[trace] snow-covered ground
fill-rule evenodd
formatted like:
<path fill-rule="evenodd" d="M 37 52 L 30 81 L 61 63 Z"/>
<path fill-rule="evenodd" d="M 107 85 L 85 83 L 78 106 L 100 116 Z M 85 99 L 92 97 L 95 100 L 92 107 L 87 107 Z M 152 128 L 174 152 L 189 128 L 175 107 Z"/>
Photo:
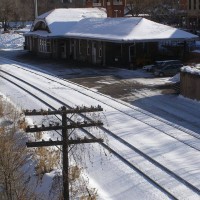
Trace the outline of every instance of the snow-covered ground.
<path fill-rule="evenodd" d="M 122 102 L 100 94 L 86 88 L 81 87 L 70 82 L 66 82 L 55 77 L 39 71 L 39 69 L 31 66 L 0 58 L 0 68 L 44 90 L 70 105 L 85 105 L 87 106 L 100 104 L 104 109 L 104 114 L 108 123 L 104 126 L 129 144 L 136 147 L 199 189 L 200 189 L 200 156 L 199 151 L 174 138 L 163 133 L 174 134 L 178 133 L 180 137 L 188 131 L 198 134 L 200 129 L 199 125 L 200 113 L 200 103 L 189 100 L 173 95 L 164 95 L 147 90 L 143 91 L 143 94 L 137 93 L 139 97 L 137 101 L 132 103 L 138 107 L 133 106 L 129 107 Z M 138 173 L 117 157 L 107 152 L 108 156 L 102 155 L 99 151 L 99 146 L 94 144 L 92 161 L 93 165 L 88 161 L 88 166 L 87 175 L 90 179 L 90 184 L 98 189 L 99 199 L 109 200 L 110 199 L 117 200 L 148 199 L 152 200 L 161 199 L 171 199 L 166 194 L 153 184 Z M 110 146 L 132 163 L 137 166 L 159 182 L 163 186 L 168 189 L 180 199 L 200 199 L 199 195 L 195 194 L 184 186 L 168 179 L 158 169 L 156 170 L 138 155 L 129 148 L 112 137 L 108 137 Z M 9 98 L 19 107 L 23 109 L 33 109 L 48 108 L 43 103 L 7 81 L 1 77 L 0 80 L 0 92 Z M 131 72 L 126 70 L 122 70 L 121 75 L 127 76 L 131 74 L 131 78 L 135 73 L 135 81 L 141 84 L 154 85 L 159 85 L 163 82 L 169 82 L 169 78 L 152 78 L 143 71 L 137 71 Z M 45 176 L 41 188 L 48 188 L 53 176 L 53 172 Z M 1 36 L 3 42 L 2 49 L 16 47 L 12 40 L 7 40 Z M 60 104 L 38 93 L 38 95 L 55 107 L 59 109 Z M 31 69 L 36 72 L 53 80 L 48 80 L 40 76 L 31 74 L 20 67 Z M 194 144 L 199 143 L 199 139 L 188 136 L 188 142 Z M 175 128 L 164 123 L 166 119 L 168 122 L 177 124 L 182 129 Z M 24 88 L 37 94 L 34 89 L 24 85 Z M 145 115 L 137 111 L 138 109 L 143 112 L 149 111 L 150 115 Z M 20 82 L 4 74 L 4 76 L 18 83 Z M 163 120 L 160 121 L 155 120 L 154 115 Z M 61 72 L 67 74 L 67 69 Z M 55 72 L 55 69 L 47 71 Z M 112 84 L 108 81 L 107 84 Z M 23 40 L 22 37 L 19 42 Z"/>
<path fill-rule="evenodd" d="M 24 37 L 22 35 L 14 33 L 3 33 L 5 34 L 0 34 L 0 50 L 2 49 L 6 50 L 13 49 L 11 50 L 18 49 L 22 49 L 23 47 Z"/>

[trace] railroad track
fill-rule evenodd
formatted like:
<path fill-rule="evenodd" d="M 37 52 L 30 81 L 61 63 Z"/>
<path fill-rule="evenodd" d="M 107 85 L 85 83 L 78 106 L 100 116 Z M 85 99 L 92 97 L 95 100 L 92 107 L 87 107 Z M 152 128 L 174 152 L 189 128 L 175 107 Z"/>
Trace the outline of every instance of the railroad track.
<path fill-rule="evenodd" d="M 25 69 L 21 67 L 16 64 L 12 64 L 12 66 L 16 67 L 34 74 L 45 78 L 51 81 L 57 82 L 58 83 L 65 87 L 69 88 L 78 92 L 84 95 L 94 99 L 108 106 L 113 108 L 118 111 L 135 119 L 159 131 L 193 148 L 197 150 L 200 150 L 200 146 L 198 143 L 197 145 L 192 141 L 194 138 L 199 140 L 200 138 L 200 134 L 197 133 L 177 125 L 173 123 L 163 119 L 155 115 L 126 103 L 121 101 L 97 92 L 93 91 L 90 89 L 71 82 L 60 78 L 55 76 L 55 77 L 59 79 L 56 81 L 52 79 L 49 75 L 39 74 L 39 70 L 38 72 L 33 72 L 33 71 L 29 69 Z M 121 104 L 122 105 L 126 108 L 130 109 L 129 110 L 128 112 L 116 107 L 115 106 L 108 103 L 107 99 L 114 101 Z M 94 94 L 95 93 L 104 97 L 106 97 L 105 98 L 104 102 L 102 99 L 94 98 L 95 97 L 85 93 L 85 91 L 89 91 L 89 92 Z M 162 123 L 164 123 L 166 128 L 166 124 L 167 125 L 175 130 L 172 132 L 170 132 L 163 129 Z M 183 135 L 183 133 L 191 136 L 191 138 L 189 139 Z M 1 58 L 8 62 L 10 60 L 3 58 Z M 65 84 L 65 82 L 71 84 L 71 86 Z M 150 120 L 148 121 L 149 117 L 151 119 L 155 119 L 154 121 Z M 23 64 L 21 64 L 29 67 L 33 67 L 28 65 Z M 156 127 L 155 124 L 159 124 Z M 76 88 L 74 86 L 75 84 Z M 184 139 L 187 138 L 187 140 Z"/>
<path fill-rule="evenodd" d="M 158 173 L 163 173 L 166 175 L 161 175 L 168 179 L 179 184 L 181 184 L 184 189 L 187 190 L 191 191 L 198 195 L 200 195 L 200 190 L 196 187 L 164 166 L 144 153 L 134 146 L 130 144 L 110 131 L 103 127 L 102 129 L 108 136 L 109 137 L 113 138 L 118 141 L 120 146 L 121 144 L 123 147 L 128 149 L 132 151 L 136 155 L 141 156 L 146 161 L 148 166 L 151 165 L 150 167 L 154 169 L 156 171 L 161 171 Z M 122 153 L 117 150 L 110 147 L 111 145 L 108 146 L 107 144 L 103 143 L 103 147 L 107 149 L 130 167 L 136 171 L 157 187 L 171 198 L 174 199 L 178 199 L 174 193 L 170 191 L 169 192 L 168 188 L 164 187 L 160 184 L 159 185 L 159 181 L 158 177 L 152 177 L 148 175 L 147 174 L 144 169 L 141 169 L 131 158 L 127 159 Z M 29 91 L 29 89 L 24 89 L 28 86 L 27 85 L 43 95 L 47 96 L 57 102 L 70 108 L 70 106 L 46 92 L 39 88 L 9 73 L 2 70 L 1 69 L 1 73 L 3 73 L 10 77 L 26 85 L 22 86 L 20 86 L 20 84 L 15 81 L 10 80 L 10 78 L 5 78 L 7 77 L 1 75 L 1 77 L 27 92 L 31 95 L 33 96 L 52 109 L 55 109 L 45 101 L 41 98 Z M 91 138 L 96 136 L 90 134 L 87 130 L 83 129 L 81 129 L 84 133 L 88 134 Z M 82 115 L 80 116 L 86 118 L 84 117 L 86 116 Z"/>

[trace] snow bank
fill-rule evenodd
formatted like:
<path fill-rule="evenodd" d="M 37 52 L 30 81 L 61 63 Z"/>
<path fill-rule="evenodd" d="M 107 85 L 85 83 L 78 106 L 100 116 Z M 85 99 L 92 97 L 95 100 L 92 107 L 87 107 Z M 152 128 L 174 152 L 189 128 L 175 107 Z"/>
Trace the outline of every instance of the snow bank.
<path fill-rule="evenodd" d="M 200 50 L 193 50 L 195 51 L 191 51 L 194 53 L 200 53 Z"/>
<path fill-rule="evenodd" d="M 15 30 L 15 33 L 25 33 L 29 32 L 32 26 L 33 25 L 26 25 L 25 27 L 21 29 Z"/>
<path fill-rule="evenodd" d="M 180 82 L 180 73 L 177 74 L 169 79 L 169 81 L 170 81 L 174 83 Z"/>
<path fill-rule="evenodd" d="M 182 100 L 186 101 L 191 104 L 192 103 L 197 105 L 198 107 L 200 105 L 200 101 L 199 101 L 195 99 L 191 99 L 183 96 L 184 95 L 179 95 L 178 98 L 180 98 Z"/>
<path fill-rule="evenodd" d="M 197 75 L 200 75 L 200 70 L 189 66 L 185 66 L 181 68 L 181 71 L 184 72 Z"/>
<path fill-rule="evenodd" d="M 12 33 L 6 33 L 4 34 L 0 34 L 0 49 L 21 49 L 23 47 L 24 37 L 24 36 L 18 34 Z"/>

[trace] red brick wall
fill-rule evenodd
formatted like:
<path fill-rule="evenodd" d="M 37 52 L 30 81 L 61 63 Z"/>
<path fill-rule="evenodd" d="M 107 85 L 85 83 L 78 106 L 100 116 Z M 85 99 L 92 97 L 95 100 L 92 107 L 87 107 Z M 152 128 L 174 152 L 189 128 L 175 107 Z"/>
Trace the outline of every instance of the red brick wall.
<path fill-rule="evenodd" d="M 188 5 L 187 7 L 188 2 L 187 4 L 188 1 L 186 0 L 180 0 L 179 2 L 180 6 L 180 10 L 187 10 Z"/>
<path fill-rule="evenodd" d="M 99 0 L 99 3 L 101 3 L 101 7 L 105 7 L 107 11 L 107 16 L 110 17 L 124 17 L 125 0 L 122 0 L 119 2 L 115 0 L 109 0 L 107 3 L 107 0 Z M 96 1 L 90 0 L 86 0 L 86 7 L 90 8 L 95 7 L 95 4 L 92 3 Z M 98 6 L 100 5 L 96 6 L 96 7 L 100 7 Z"/>

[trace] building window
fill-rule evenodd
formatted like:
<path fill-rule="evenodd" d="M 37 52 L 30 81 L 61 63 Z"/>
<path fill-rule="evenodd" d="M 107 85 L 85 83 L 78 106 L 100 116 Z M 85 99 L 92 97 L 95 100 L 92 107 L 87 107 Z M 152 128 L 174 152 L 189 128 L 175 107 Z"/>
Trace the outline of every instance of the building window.
<path fill-rule="evenodd" d="M 191 10 L 191 0 L 189 0 L 189 10 Z"/>
<path fill-rule="evenodd" d="M 194 10 L 196 10 L 196 0 L 194 0 Z"/>
<path fill-rule="evenodd" d="M 43 39 L 39 39 L 39 52 L 42 52 L 47 53 L 51 51 L 51 44 L 49 40 Z"/>

